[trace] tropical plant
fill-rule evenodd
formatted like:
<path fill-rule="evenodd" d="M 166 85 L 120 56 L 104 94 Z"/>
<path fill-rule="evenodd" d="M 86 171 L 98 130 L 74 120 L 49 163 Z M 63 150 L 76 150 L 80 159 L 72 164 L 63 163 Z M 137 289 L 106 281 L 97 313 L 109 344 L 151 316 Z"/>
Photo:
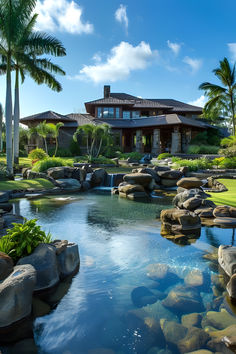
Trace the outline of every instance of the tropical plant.
<path fill-rule="evenodd" d="M 32 160 L 42 160 L 48 157 L 48 156 L 43 149 L 39 148 L 33 150 L 29 153 L 28 158 L 30 158 Z"/>
<path fill-rule="evenodd" d="M 45 147 L 46 154 L 48 155 L 47 136 L 48 137 L 51 133 L 52 132 L 50 126 L 46 123 L 46 119 L 45 121 L 41 122 L 35 127 L 35 131 L 39 136 L 43 138 Z"/>
<path fill-rule="evenodd" d="M 117 157 L 122 160 L 123 158 L 123 160 L 130 159 L 138 161 L 143 157 L 143 154 L 142 154 L 138 152 L 122 153 L 119 151 L 117 153 Z"/>
<path fill-rule="evenodd" d="M 48 126 L 51 131 L 50 134 L 51 137 L 55 139 L 56 143 L 55 148 L 54 156 L 56 156 L 58 148 L 58 142 L 59 130 L 63 125 L 64 127 L 64 123 L 60 122 L 56 123 L 58 124 L 48 123 Z"/>
<path fill-rule="evenodd" d="M 220 143 L 222 145 L 220 146 L 230 147 L 236 145 L 236 134 L 235 136 L 231 136 L 223 138 Z"/>
<path fill-rule="evenodd" d="M 37 219 L 34 219 L 26 221 L 22 224 L 20 223 L 13 223 L 13 228 L 7 230 L 7 234 L 0 239 L 0 251 L 5 253 L 12 257 L 12 259 L 16 262 L 22 257 L 24 257 L 32 253 L 37 246 L 41 243 L 49 243 L 52 241 L 52 237 L 50 233 L 46 234 L 41 228 L 37 223 L 36 225 Z"/>
<path fill-rule="evenodd" d="M 61 85 L 57 82 L 55 78 L 51 73 L 56 73 L 65 74 L 63 70 L 58 66 L 53 64 L 46 58 L 37 58 L 43 54 L 50 54 L 58 56 L 65 55 L 65 49 L 59 41 L 54 38 L 43 33 L 33 32 L 37 17 L 36 14 L 32 16 L 32 12 L 36 5 L 36 0 L 24 0 L 12 1 L 0 0 L 0 31 L 1 41 L 0 50 L 6 70 L 7 84 L 6 106 L 7 146 L 7 165 L 8 169 L 12 170 L 12 107 L 11 84 L 11 70 L 16 70 L 15 96 L 14 119 L 14 151 L 17 162 L 19 153 L 19 117 L 20 113 L 19 102 L 19 73 L 23 82 L 26 72 L 39 84 L 45 83 L 51 88 L 57 91 L 61 91 Z"/>
<path fill-rule="evenodd" d="M 44 172 L 48 170 L 48 169 L 52 167 L 69 166 L 73 166 L 73 162 L 66 159 L 51 157 L 53 158 L 47 158 L 39 161 L 35 163 L 32 169 L 32 171 L 39 172 Z"/>
<path fill-rule="evenodd" d="M 172 157 L 173 156 L 169 153 L 162 153 L 158 155 L 157 159 L 160 160 Z"/>
<path fill-rule="evenodd" d="M 207 145 L 201 144 L 197 145 L 189 145 L 187 152 L 190 154 L 218 154 L 219 148 L 220 147 L 212 145 L 206 144 Z"/>
<path fill-rule="evenodd" d="M 109 125 L 105 124 L 97 125 L 97 126 L 93 124 L 86 124 L 77 128 L 76 132 L 75 132 L 73 137 L 74 141 L 77 141 L 77 137 L 78 135 L 86 138 L 87 153 L 89 157 L 89 159 L 91 162 L 93 157 L 98 157 L 103 147 L 108 145 L 110 141 L 111 138 L 110 129 Z"/>
<path fill-rule="evenodd" d="M 227 58 L 224 58 L 220 63 L 219 67 L 213 70 L 213 72 L 220 81 L 223 86 L 218 85 L 207 82 L 202 83 L 199 87 L 199 89 L 204 90 L 209 99 L 205 105 L 204 110 L 209 111 L 215 107 L 219 107 L 223 110 L 227 112 L 231 119 L 233 131 L 233 135 L 235 135 L 235 130 L 236 96 L 236 87 L 235 68 L 234 64 L 232 68 Z"/>

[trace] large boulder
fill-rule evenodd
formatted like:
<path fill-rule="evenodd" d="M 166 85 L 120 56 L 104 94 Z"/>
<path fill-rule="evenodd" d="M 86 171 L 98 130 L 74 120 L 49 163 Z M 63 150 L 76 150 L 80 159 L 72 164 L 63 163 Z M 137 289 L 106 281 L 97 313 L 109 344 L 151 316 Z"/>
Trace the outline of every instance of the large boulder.
<path fill-rule="evenodd" d="M 79 254 L 78 245 L 74 243 L 68 243 L 66 248 L 58 254 L 57 253 L 58 268 L 61 280 L 62 279 L 73 274 L 78 270 L 80 263 L 80 259 Z"/>
<path fill-rule="evenodd" d="M 128 194 L 136 192 L 143 192 L 145 191 L 143 186 L 136 184 L 132 185 L 134 184 L 125 183 L 121 183 L 118 188 L 119 192 L 123 193 Z"/>
<path fill-rule="evenodd" d="M 174 198 L 173 201 L 173 205 L 180 208 L 183 208 L 183 203 L 189 199 L 195 197 L 199 198 L 204 199 L 208 198 L 210 195 L 206 193 L 199 189 L 189 189 L 177 194 Z"/>
<path fill-rule="evenodd" d="M 183 175 L 183 173 L 181 171 L 177 170 L 170 170 L 168 171 L 158 171 L 157 173 L 159 176 L 160 177 L 164 179 L 171 179 L 176 180 L 180 179 Z"/>
<path fill-rule="evenodd" d="M 59 167 L 53 167 L 48 169 L 47 172 L 48 176 L 56 180 L 57 179 L 63 179 L 65 176 L 65 167 L 63 166 Z"/>
<path fill-rule="evenodd" d="M 69 190 L 78 191 L 81 189 L 81 185 L 79 181 L 76 179 L 70 178 L 67 178 L 63 179 L 57 179 L 56 182 L 59 187 L 63 189 Z"/>
<path fill-rule="evenodd" d="M 84 182 L 86 179 L 87 173 L 85 169 L 79 168 L 73 168 L 72 174 L 71 177 L 80 181 L 80 182 Z"/>
<path fill-rule="evenodd" d="M 0 252 L 0 281 L 3 280 L 13 271 L 14 265 L 12 258 L 10 257 L 6 254 L 2 252 Z"/>
<path fill-rule="evenodd" d="M 206 344 L 210 338 L 209 334 L 204 331 L 203 329 L 192 327 L 190 327 L 185 337 L 180 340 L 177 345 L 180 352 L 180 353 L 185 354 L 194 350 L 199 350 L 204 347 L 206 346 Z"/>
<path fill-rule="evenodd" d="M 174 233 L 177 232 L 190 230 L 197 229 L 201 228 L 201 222 L 199 216 L 187 210 L 172 209 L 168 209 L 166 210 L 162 210 L 161 213 L 160 218 L 163 224 L 169 231 Z"/>
<path fill-rule="evenodd" d="M 102 185 L 105 181 L 107 174 L 106 170 L 101 168 L 98 168 L 94 170 L 91 177 L 91 185 L 94 186 L 98 186 Z"/>
<path fill-rule="evenodd" d="M 150 168 L 141 168 L 139 169 L 131 171 L 135 173 L 136 172 L 140 173 L 149 174 L 150 174 L 153 178 L 156 184 L 157 182 L 157 185 L 160 181 L 160 178 L 155 170 L 156 169 Z"/>
<path fill-rule="evenodd" d="M 5 192 L 1 191 L 3 192 L 0 191 L 0 201 L 1 203 L 6 202 L 8 202 L 10 198 L 10 192 Z"/>
<path fill-rule="evenodd" d="M 171 179 L 161 178 L 161 185 L 163 185 L 165 187 L 175 187 L 178 180 L 176 179 Z"/>
<path fill-rule="evenodd" d="M 45 173 L 36 172 L 31 170 L 27 170 L 26 174 L 26 178 L 29 179 L 44 178 L 44 179 L 47 178 L 47 174 Z"/>
<path fill-rule="evenodd" d="M 139 192 L 135 191 L 137 192 L 130 193 L 126 195 L 127 199 L 134 201 L 147 201 L 149 197 L 147 193 L 145 192 Z M 118 194 L 121 196 L 123 193 Z"/>
<path fill-rule="evenodd" d="M 49 244 L 45 244 L 41 243 L 43 244 L 38 245 L 32 254 L 28 256 L 22 258 L 18 261 L 17 265 L 31 264 L 35 268 L 37 272 L 37 282 L 35 286 L 35 291 L 45 290 L 54 286 L 59 282 L 59 275 L 57 263 L 56 248 Z"/>
<path fill-rule="evenodd" d="M 131 294 L 131 298 L 133 303 L 136 307 L 143 307 L 149 304 L 152 304 L 156 302 L 157 300 L 157 296 L 151 291 L 147 288 L 143 286 L 141 286 L 134 289 L 133 290 Z"/>
<path fill-rule="evenodd" d="M 203 181 L 196 177 L 184 177 L 177 182 L 177 186 L 180 187 L 188 189 L 192 189 L 201 187 L 204 184 Z"/>
<path fill-rule="evenodd" d="M 1 210 L 6 213 L 8 213 L 12 211 L 13 207 L 14 206 L 10 203 L 0 203 L 0 210 Z"/>
<path fill-rule="evenodd" d="M 4 221 L 4 228 L 9 228 L 13 227 L 12 223 L 22 223 L 24 222 L 24 218 L 20 215 L 12 214 L 6 214 L 2 216 L 2 217 Z"/>
<path fill-rule="evenodd" d="M 191 198 L 190 198 L 185 201 L 182 206 L 183 206 L 183 208 L 188 210 L 193 211 L 199 207 L 200 207 L 202 203 L 202 199 L 196 196 Z"/>
<path fill-rule="evenodd" d="M 153 178 L 150 174 L 144 173 L 132 173 L 124 176 L 124 181 L 129 183 L 132 184 L 137 184 L 141 185 L 145 188 L 149 188 L 148 187 Z"/>
<path fill-rule="evenodd" d="M 182 286 L 183 285 L 178 285 L 170 291 L 167 297 L 167 298 L 162 301 L 162 304 L 173 312 L 180 313 L 185 314 L 183 313 L 202 312 L 204 309 L 204 307 L 200 296 L 198 292 L 195 288 Z"/>
<path fill-rule="evenodd" d="M 0 284 L 0 301 L 1 305 L 0 312 L 0 327 L 5 327 L 10 325 L 28 316 L 31 312 L 32 300 L 32 296 L 36 281 L 36 272 L 33 266 L 29 264 L 21 265 L 15 267 L 13 272 Z"/>
<path fill-rule="evenodd" d="M 216 218 L 221 217 L 227 217 L 236 218 L 236 208 L 227 205 L 223 205 L 221 206 L 217 206 L 214 210 L 213 214 Z"/>
<path fill-rule="evenodd" d="M 158 280 L 166 278 L 169 274 L 170 276 L 170 269 L 169 265 L 160 263 L 155 263 L 153 264 L 149 264 L 147 267 L 147 276 L 151 279 L 157 281 L 155 280 L 159 281 Z"/>
<path fill-rule="evenodd" d="M 169 171 L 172 169 L 170 167 L 157 165 L 157 167 L 156 165 L 153 169 L 157 172 L 164 171 Z"/>
<path fill-rule="evenodd" d="M 228 283 L 227 284 L 226 288 L 229 295 L 232 299 L 236 299 L 236 273 L 232 275 Z"/>
<path fill-rule="evenodd" d="M 228 276 L 232 277 L 231 276 L 236 273 L 236 247 L 220 245 L 219 249 L 218 250 L 218 261 L 220 265 L 228 275 Z"/>
<path fill-rule="evenodd" d="M 218 311 L 208 311 L 202 320 L 202 328 L 204 328 L 209 327 L 209 326 L 220 330 L 225 328 L 231 325 L 236 325 L 236 317 L 232 315 L 225 309 L 221 309 L 218 313 Z"/>

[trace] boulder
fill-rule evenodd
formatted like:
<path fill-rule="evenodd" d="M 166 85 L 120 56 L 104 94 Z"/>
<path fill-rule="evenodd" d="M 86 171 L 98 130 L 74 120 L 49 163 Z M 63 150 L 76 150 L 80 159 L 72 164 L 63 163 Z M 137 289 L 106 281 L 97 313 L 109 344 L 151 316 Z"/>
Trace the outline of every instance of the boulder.
<path fill-rule="evenodd" d="M 167 264 L 155 263 L 147 266 L 147 276 L 151 279 L 156 281 L 157 280 L 163 279 L 167 277 L 168 276 L 170 272 L 170 268 Z"/>
<path fill-rule="evenodd" d="M 118 188 L 119 192 L 121 192 L 127 194 L 133 193 L 136 192 L 145 192 L 144 187 L 140 185 L 136 184 L 132 185 L 134 184 L 127 184 L 129 183 L 125 184 L 123 182 Z"/>
<path fill-rule="evenodd" d="M 84 182 L 86 180 L 86 176 L 87 174 L 85 169 L 79 168 L 73 168 L 71 178 L 73 178 L 79 180 L 80 182 Z"/>
<path fill-rule="evenodd" d="M 61 253 L 67 248 L 68 242 L 67 240 L 55 240 L 51 243 L 56 249 L 56 254 L 59 255 Z"/>
<path fill-rule="evenodd" d="M 78 245 L 74 243 L 68 243 L 66 248 L 59 253 L 60 254 L 57 253 L 58 268 L 60 276 L 61 280 L 62 279 L 70 275 L 74 274 L 78 268 L 80 264 L 80 259 L 79 254 Z"/>
<path fill-rule="evenodd" d="M 203 278 L 203 273 L 201 271 L 197 269 L 193 269 L 185 276 L 184 281 L 187 286 L 191 286 L 195 287 L 196 286 L 202 286 L 203 284 L 204 279 Z"/>
<path fill-rule="evenodd" d="M 32 179 L 41 178 L 45 178 L 43 179 L 47 178 L 47 177 L 46 173 L 42 173 L 33 171 L 32 170 L 28 170 L 26 173 L 27 180 L 28 179 Z"/>
<path fill-rule="evenodd" d="M 0 202 L 3 203 L 8 202 L 10 198 L 10 196 L 9 192 L 0 192 Z"/>
<path fill-rule="evenodd" d="M 13 208 L 13 205 L 10 203 L 0 203 L 0 209 L 4 211 L 5 212 L 11 212 Z"/>
<path fill-rule="evenodd" d="M 199 313 L 189 313 L 191 314 L 182 315 L 181 320 L 182 325 L 188 328 L 193 326 L 196 327 L 201 327 L 202 315 Z"/>
<path fill-rule="evenodd" d="M 154 293 L 147 288 L 143 286 L 133 289 L 131 294 L 131 298 L 133 303 L 135 306 L 140 308 L 141 307 L 146 306 L 146 305 L 155 303 L 157 300 L 157 298 Z"/>
<path fill-rule="evenodd" d="M 161 185 L 163 185 L 165 187 L 175 187 L 178 180 L 176 179 L 169 179 L 161 178 Z"/>
<path fill-rule="evenodd" d="M 188 329 L 182 325 L 173 321 L 169 321 L 165 319 L 161 319 L 160 322 L 161 328 L 163 332 L 166 342 L 169 343 L 176 345 L 177 345 L 179 341 L 185 337 L 188 331 Z"/>
<path fill-rule="evenodd" d="M 147 201 L 149 197 L 147 193 L 143 192 L 133 192 L 135 193 L 130 193 L 124 196 L 128 197 L 126 198 L 133 201 L 137 201 L 142 200 Z M 120 195 L 123 193 L 118 194 Z"/>
<path fill-rule="evenodd" d="M 91 185 L 94 186 L 99 186 L 103 184 L 107 175 L 107 173 L 105 169 L 99 168 L 97 169 L 95 169 L 92 174 L 91 179 Z"/>
<path fill-rule="evenodd" d="M 142 186 L 147 188 L 152 180 L 153 178 L 150 174 L 144 173 L 132 173 L 124 176 L 124 181 L 129 183 L 132 184 L 138 184 Z"/>
<path fill-rule="evenodd" d="M 4 228 L 9 228 L 13 227 L 12 223 L 22 223 L 24 222 L 24 218 L 22 216 L 13 214 L 6 214 L 2 216 L 2 217 L 4 221 Z"/>
<path fill-rule="evenodd" d="M 232 299 L 236 299 L 236 273 L 232 275 L 228 283 L 227 284 L 226 288 L 229 295 Z"/>
<path fill-rule="evenodd" d="M 168 171 L 158 171 L 157 174 L 163 179 L 171 179 L 176 180 L 180 179 L 183 175 L 183 173 L 181 171 L 177 170 L 170 170 Z"/>
<path fill-rule="evenodd" d="M 236 218 L 236 208 L 227 205 L 224 205 L 220 206 L 216 206 L 213 213 L 214 217 L 218 218 L 219 217 L 227 217 Z"/>
<path fill-rule="evenodd" d="M 199 216 L 187 210 L 172 209 L 168 209 L 166 210 L 162 210 L 161 213 L 160 218 L 166 230 L 167 230 L 174 233 L 176 232 L 192 230 L 201 228 L 201 224 Z"/>
<path fill-rule="evenodd" d="M 85 182 L 81 182 L 81 191 L 85 192 L 89 190 L 91 187 L 91 185 L 89 181 L 83 181 Z"/>
<path fill-rule="evenodd" d="M 209 197 L 211 195 L 207 194 L 199 189 L 186 189 L 185 191 L 178 194 L 174 197 L 173 201 L 173 205 L 180 208 L 183 208 L 183 203 L 189 199 L 195 197 L 202 198 L 200 199 L 205 199 Z"/>
<path fill-rule="evenodd" d="M 216 351 L 222 353 L 232 353 L 231 349 L 227 349 L 227 347 L 226 343 L 227 339 L 225 338 L 233 338 L 235 337 L 236 329 L 236 325 L 234 324 L 233 324 L 222 330 L 213 331 L 209 331 L 209 334 L 212 338 L 212 340 L 208 342 L 207 346 L 214 351 Z M 228 344 L 229 346 L 229 342 L 228 340 Z"/>
<path fill-rule="evenodd" d="M 194 350 L 197 350 L 201 348 L 206 346 L 206 344 L 210 338 L 209 334 L 204 331 L 203 329 L 192 327 L 190 327 L 185 337 L 180 340 L 177 345 L 180 352 L 181 353 L 185 354 Z"/>
<path fill-rule="evenodd" d="M 202 320 L 202 328 L 211 327 L 213 327 L 220 330 L 232 325 L 236 325 L 236 317 L 232 315 L 225 309 L 221 309 L 218 313 L 218 311 L 208 311 Z"/>
<path fill-rule="evenodd" d="M 0 301 L 1 305 L 0 314 L 0 327 L 5 327 L 10 325 L 28 316 L 31 312 L 32 300 L 32 296 L 36 281 L 36 273 L 35 268 L 28 264 L 16 266 L 13 271 L 0 285 Z"/>
<path fill-rule="evenodd" d="M 188 210 L 193 211 L 199 207 L 200 207 L 202 203 L 202 199 L 196 196 L 191 198 L 190 198 L 185 201 L 182 206 L 183 208 Z"/>
<path fill-rule="evenodd" d="M 11 257 L 10 257 L 6 254 L 2 252 L 0 252 L 0 281 L 5 279 L 10 273 L 12 273 L 14 267 L 14 263 Z"/>
<path fill-rule="evenodd" d="M 52 287 L 59 282 L 59 275 L 57 263 L 56 248 L 49 244 L 42 244 L 44 243 L 38 245 L 32 254 L 28 256 L 22 258 L 18 261 L 17 265 L 31 264 L 36 270 L 37 274 L 37 282 L 34 290 L 37 291 L 44 290 Z"/>
<path fill-rule="evenodd" d="M 193 288 L 189 287 L 185 287 L 181 285 L 179 285 L 170 291 L 166 299 L 165 298 L 162 302 L 163 305 L 172 311 L 176 313 L 182 313 L 182 314 L 194 312 L 202 312 L 204 309 L 201 299 L 198 292 Z"/>
<path fill-rule="evenodd" d="M 181 178 L 177 183 L 177 186 L 180 187 L 188 189 L 192 189 L 199 188 L 204 184 L 203 181 L 196 177 L 183 177 L 185 178 Z"/>
<path fill-rule="evenodd" d="M 47 175 L 52 178 L 56 180 L 59 179 L 63 179 L 65 176 L 64 170 L 65 172 L 65 167 L 63 166 L 60 167 L 53 167 L 48 169 L 47 171 Z"/>
<path fill-rule="evenodd" d="M 140 173 L 149 174 L 151 175 L 155 182 L 156 183 L 158 184 L 160 182 L 160 178 L 155 170 L 156 169 L 150 168 L 141 168 L 139 169 L 131 171 L 135 173 L 136 172 Z"/>
<path fill-rule="evenodd" d="M 196 209 L 195 208 L 194 213 L 197 215 L 201 218 L 212 218 L 213 216 L 213 210 L 215 209 L 206 207 L 201 207 Z"/>
<path fill-rule="evenodd" d="M 76 179 L 68 178 L 64 178 L 66 179 L 57 179 L 56 182 L 57 184 L 60 188 L 69 190 L 78 191 L 81 189 L 81 185 L 79 181 Z"/>
<path fill-rule="evenodd" d="M 162 166 L 158 165 L 159 166 L 155 166 L 153 169 L 157 172 L 164 171 L 170 171 L 171 169 L 171 168 L 166 166 Z"/>
<path fill-rule="evenodd" d="M 230 277 L 234 274 L 236 273 L 236 247 L 232 246 L 228 246 L 220 245 L 219 249 L 218 250 L 218 261 L 220 265 L 228 275 Z"/>

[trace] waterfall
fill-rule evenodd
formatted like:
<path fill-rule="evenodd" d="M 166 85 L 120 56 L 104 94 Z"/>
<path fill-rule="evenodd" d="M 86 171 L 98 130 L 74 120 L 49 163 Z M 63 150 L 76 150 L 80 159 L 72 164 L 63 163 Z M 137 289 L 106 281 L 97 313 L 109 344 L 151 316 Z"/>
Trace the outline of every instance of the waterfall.
<path fill-rule="evenodd" d="M 116 175 L 112 174 L 110 176 L 110 187 L 114 187 L 115 176 Z"/>

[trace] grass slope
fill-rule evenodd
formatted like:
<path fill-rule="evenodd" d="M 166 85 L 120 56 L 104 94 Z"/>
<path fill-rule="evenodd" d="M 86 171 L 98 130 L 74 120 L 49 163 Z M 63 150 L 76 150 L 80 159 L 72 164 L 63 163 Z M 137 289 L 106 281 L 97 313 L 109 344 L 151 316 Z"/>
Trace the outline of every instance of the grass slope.
<path fill-rule="evenodd" d="M 29 188 L 37 190 L 48 189 L 53 188 L 54 186 L 51 182 L 45 179 L 40 178 L 38 179 L 29 180 L 5 181 L 0 181 L 0 191 L 19 190 L 25 190 Z"/>
<path fill-rule="evenodd" d="M 220 205 L 229 205 L 235 207 L 236 207 L 236 179 L 219 179 L 219 182 L 223 183 L 227 188 L 229 190 L 225 192 L 215 193 L 209 193 L 211 194 L 211 198 L 208 198 L 215 202 L 215 204 Z"/>

